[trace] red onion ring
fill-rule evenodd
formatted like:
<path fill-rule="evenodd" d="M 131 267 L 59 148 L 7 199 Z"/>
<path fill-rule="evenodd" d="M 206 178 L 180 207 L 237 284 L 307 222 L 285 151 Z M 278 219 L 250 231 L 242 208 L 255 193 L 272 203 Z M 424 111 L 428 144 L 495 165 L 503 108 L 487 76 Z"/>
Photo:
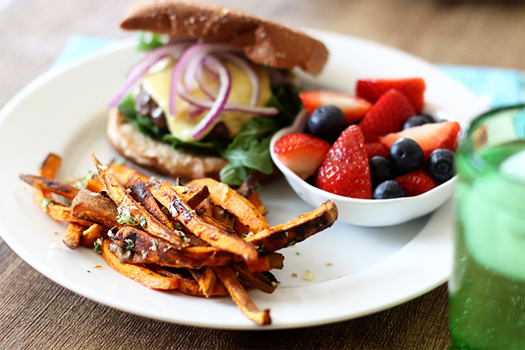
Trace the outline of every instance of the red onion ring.
<path fill-rule="evenodd" d="M 109 103 L 109 107 L 111 108 L 115 107 L 132 86 L 136 83 L 138 79 L 144 75 L 152 66 L 161 60 L 169 56 L 167 53 L 166 55 L 162 55 L 157 57 L 146 65 L 143 66 L 140 71 L 138 71 L 136 75 L 130 78 L 117 94 L 111 99 Z"/>
<path fill-rule="evenodd" d="M 245 59 L 236 55 L 228 53 L 221 53 L 220 56 L 225 58 L 231 61 L 243 70 L 248 77 L 251 83 L 252 87 L 252 91 L 250 101 L 250 106 L 255 107 L 259 101 L 260 89 L 260 84 L 259 77 L 257 73 L 250 63 Z"/>
<path fill-rule="evenodd" d="M 232 102 L 227 102 L 222 110 L 226 112 L 235 111 L 251 114 L 265 116 L 276 116 L 279 112 L 276 108 L 270 107 L 253 107 Z M 179 92 L 178 96 L 190 104 L 203 109 L 211 109 L 214 101 L 205 100 L 195 97 L 185 91 L 181 88 Z"/>
<path fill-rule="evenodd" d="M 164 58 L 171 56 L 178 57 L 188 48 L 189 43 L 177 43 L 179 44 L 165 45 L 147 52 L 144 58 L 136 64 L 134 66 L 127 75 L 127 81 L 126 83 L 109 102 L 109 107 L 111 108 L 115 107 L 132 86 L 154 65 Z"/>
<path fill-rule="evenodd" d="M 211 53 L 226 52 L 231 51 L 235 52 L 235 49 L 227 45 L 216 43 L 198 43 L 186 50 L 175 65 L 172 76 L 170 91 L 169 111 L 171 115 L 175 115 L 175 97 L 177 94 L 178 83 L 181 79 L 186 68 L 189 62 L 193 60 L 198 61 L 202 60 L 205 56 Z"/>
<path fill-rule="evenodd" d="M 203 91 L 211 100 L 215 99 L 217 95 L 217 91 L 213 90 L 206 83 L 204 77 L 204 72 L 205 66 L 201 60 L 201 63 L 195 73 L 195 79 L 197 82 L 201 91 Z M 216 73 L 215 71 L 214 74 Z"/>
<path fill-rule="evenodd" d="M 190 104 L 189 107 L 188 111 L 189 115 L 190 118 L 193 119 L 197 117 L 203 113 L 206 110 L 197 106 L 193 105 Z"/>
<path fill-rule="evenodd" d="M 142 71 L 141 67 L 144 65 L 148 65 L 149 62 L 159 56 L 169 54 L 175 58 L 180 57 L 183 53 L 192 43 L 186 42 L 178 42 L 180 43 L 167 44 L 144 53 L 144 57 L 137 63 L 136 63 L 128 73 L 127 76 L 128 79 Z"/>
<path fill-rule="evenodd" d="M 227 101 L 231 90 L 231 78 L 229 72 L 222 62 L 212 56 L 208 56 L 207 59 L 219 73 L 220 87 L 217 97 L 212 106 L 206 115 L 193 130 L 191 135 L 193 139 L 199 138 L 204 132 L 210 128 L 213 123 L 218 117 Z"/>

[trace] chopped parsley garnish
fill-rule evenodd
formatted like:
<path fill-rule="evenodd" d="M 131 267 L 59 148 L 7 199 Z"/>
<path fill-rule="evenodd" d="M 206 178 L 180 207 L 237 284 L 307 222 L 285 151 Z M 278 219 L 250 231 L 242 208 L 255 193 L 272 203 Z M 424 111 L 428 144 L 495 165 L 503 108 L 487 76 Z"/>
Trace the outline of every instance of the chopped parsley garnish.
<path fill-rule="evenodd" d="M 137 224 L 136 219 L 132 217 L 130 213 L 130 209 L 133 209 L 133 207 L 121 205 L 116 209 L 118 210 L 117 221 L 120 224 L 126 224 L 131 226 L 135 226 Z"/>
<path fill-rule="evenodd" d="M 101 253 L 102 247 L 102 238 L 98 238 L 94 243 L 94 251 L 98 253 Z"/>
<path fill-rule="evenodd" d="M 144 229 L 146 226 L 146 219 L 144 215 L 142 215 L 140 219 L 140 224 Z"/>
<path fill-rule="evenodd" d="M 125 239 L 124 242 L 128 244 L 127 245 L 125 249 L 127 251 L 128 251 L 134 247 L 135 247 L 135 244 L 133 240 L 129 239 Z"/>
<path fill-rule="evenodd" d="M 94 175 L 90 170 L 88 173 L 89 174 L 83 177 L 83 178 L 75 183 L 75 187 L 79 189 L 84 189 L 87 187 L 89 180 L 93 179 Z"/>
<path fill-rule="evenodd" d="M 46 198 L 44 198 L 42 202 L 42 210 L 45 210 L 47 206 L 48 206 L 51 202 L 52 201 Z"/>
<path fill-rule="evenodd" d="M 296 245 L 295 244 L 295 240 L 293 240 L 287 244 L 288 247 Z"/>

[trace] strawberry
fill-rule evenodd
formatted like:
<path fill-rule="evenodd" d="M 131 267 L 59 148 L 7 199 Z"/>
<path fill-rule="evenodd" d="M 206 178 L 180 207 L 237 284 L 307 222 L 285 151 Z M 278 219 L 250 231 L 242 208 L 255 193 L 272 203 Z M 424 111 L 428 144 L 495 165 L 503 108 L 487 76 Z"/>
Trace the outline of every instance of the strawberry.
<path fill-rule="evenodd" d="M 414 196 L 424 193 L 436 187 L 437 185 L 436 183 L 427 173 L 420 169 L 403 175 L 393 179 L 400 184 L 403 188 L 407 197 Z"/>
<path fill-rule="evenodd" d="M 369 160 L 375 156 L 380 156 L 385 158 L 388 159 L 389 155 L 389 151 L 379 142 L 373 142 L 371 143 L 365 143 L 365 149 Z"/>
<path fill-rule="evenodd" d="M 367 143 L 378 141 L 378 137 L 401 130 L 405 122 L 414 115 L 414 110 L 402 94 L 395 90 L 389 90 L 377 101 L 367 113 L 364 118 L 360 121 L 359 125 Z"/>
<path fill-rule="evenodd" d="M 460 130 L 460 125 L 456 122 L 444 122 L 440 123 L 432 123 L 410 128 L 396 133 L 392 133 L 378 138 L 379 140 L 387 149 L 397 140 L 401 138 L 410 138 L 417 142 L 421 147 L 423 151 L 426 160 L 434 150 L 440 148 L 445 148 L 454 151 L 456 146 L 458 134 Z"/>
<path fill-rule="evenodd" d="M 369 166 L 365 148 L 363 135 L 357 125 L 349 125 L 341 134 L 330 149 L 325 159 L 319 168 L 315 182 L 317 187 L 328 192 L 348 197 L 364 199 L 372 199 L 372 189 Z"/>
<path fill-rule="evenodd" d="M 274 151 L 277 155 L 279 160 L 287 167 L 304 180 L 314 174 L 325 158 L 330 148 L 330 144 L 326 141 L 311 135 L 303 133 L 293 133 L 285 136 L 278 140 L 274 146 Z"/>
<path fill-rule="evenodd" d="M 344 115 L 346 124 L 356 123 L 363 118 L 367 111 L 371 108 L 372 104 L 367 100 L 350 95 L 342 93 L 327 91 L 306 91 L 298 94 L 308 114 L 311 115 L 315 109 L 327 104 L 334 105 L 340 108 Z"/>
<path fill-rule="evenodd" d="M 389 79 L 367 80 L 358 80 L 356 88 L 356 92 L 357 96 L 361 97 L 373 103 L 377 101 L 385 93 L 391 89 L 395 89 L 402 93 L 413 107 L 416 114 L 420 112 L 424 104 L 424 93 L 426 86 L 424 80 L 420 78 L 411 78 L 407 79 Z"/>

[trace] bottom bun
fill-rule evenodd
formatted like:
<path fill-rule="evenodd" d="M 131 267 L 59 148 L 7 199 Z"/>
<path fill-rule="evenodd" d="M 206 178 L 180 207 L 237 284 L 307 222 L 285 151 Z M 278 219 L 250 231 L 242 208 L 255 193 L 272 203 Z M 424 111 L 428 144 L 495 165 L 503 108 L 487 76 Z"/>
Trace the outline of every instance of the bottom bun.
<path fill-rule="evenodd" d="M 187 179 L 191 179 L 209 177 L 219 179 L 219 171 L 229 163 L 222 157 L 197 155 L 175 150 L 171 145 L 154 139 L 143 134 L 131 124 L 127 122 L 122 114 L 115 108 L 110 110 L 107 128 L 107 134 L 110 141 L 116 151 L 129 160 L 139 165 L 150 169 L 156 172 L 172 177 L 181 177 Z"/>

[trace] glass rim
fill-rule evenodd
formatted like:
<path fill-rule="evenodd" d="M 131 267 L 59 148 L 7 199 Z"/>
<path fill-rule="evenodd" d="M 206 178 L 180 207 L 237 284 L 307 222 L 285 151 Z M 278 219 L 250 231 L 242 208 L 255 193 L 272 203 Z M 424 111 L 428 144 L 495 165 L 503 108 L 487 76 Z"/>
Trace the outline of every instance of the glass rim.
<path fill-rule="evenodd" d="M 508 111 L 506 110 L 521 109 L 521 108 L 525 109 L 525 103 L 518 103 L 520 104 L 515 104 L 497 107 L 498 108 L 491 109 L 483 113 L 475 118 L 471 121 L 469 122 L 469 126 L 466 133 L 466 137 L 470 136 L 472 131 L 485 119 L 489 117 L 494 114 L 499 114 L 497 113 Z"/>
<path fill-rule="evenodd" d="M 473 149 L 473 143 L 471 136 L 486 119 L 503 112 L 515 110 L 525 110 L 525 103 L 520 103 L 511 105 L 503 106 L 492 109 L 485 112 L 475 118 L 469 123 L 469 127 L 463 135 L 461 143 L 457 149 L 457 153 L 462 153 L 465 155 L 468 162 L 476 171 L 480 172 L 486 169 L 498 170 L 499 166 L 488 160 L 478 155 Z"/>

